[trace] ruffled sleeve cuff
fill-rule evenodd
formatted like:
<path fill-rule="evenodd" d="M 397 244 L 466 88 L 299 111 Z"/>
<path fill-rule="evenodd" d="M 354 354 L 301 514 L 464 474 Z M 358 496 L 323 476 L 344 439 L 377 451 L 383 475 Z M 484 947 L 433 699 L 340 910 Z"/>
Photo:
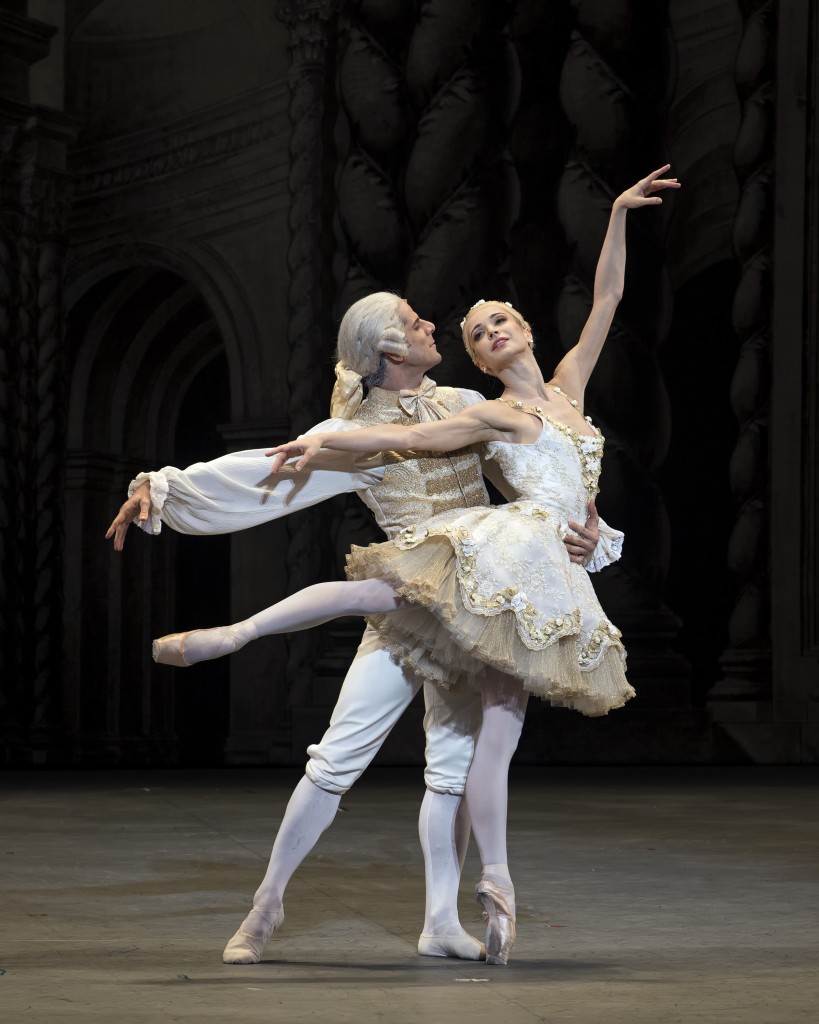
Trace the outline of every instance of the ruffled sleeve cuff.
<path fill-rule="evenodd" d="M 160 534 L 162 526 L 161 513 L 169 492 L 169 486 L 167 478 L 163 472 L 150 472 L 148 473 L 141 473 L 129 484 L 128 491 L 129 498 L 133 495 L 134 491 L 146 481 L 149 481 L 151 506 L 149 517 L 145 522 L 135 518 L 132 523 L 137 526 L 145 532 L 154 535 Z"/>
<path fill-rule="evenodd" d="M 598 572 L 621 558 L 624 536 L 623 532 L 613 529 L 600 518 L 599 523 L 599 540 L 589 559 L 584 565 L 588 572 Z"/>

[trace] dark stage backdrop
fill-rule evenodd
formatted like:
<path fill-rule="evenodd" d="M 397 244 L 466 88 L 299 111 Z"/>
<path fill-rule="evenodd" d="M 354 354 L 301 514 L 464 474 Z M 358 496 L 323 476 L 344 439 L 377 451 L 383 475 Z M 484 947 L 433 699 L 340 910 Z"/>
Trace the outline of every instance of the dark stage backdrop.
<path fill-rule="evenodd" d="M 613 196 L 666 160 L 685 187 L 650 216 L 630 216 L 627 290 L 586 402 L 608 439 L 600 511 L 628 536 L 622 561 L 595 580 L 604 604 L 625 635 L 637 700 L 602 722 L 533 706 L 518 756 L 527 763 L 814 762 L 819 744 L 819 616 L 817 606 L 817 54 L 819 11 L 809 0 L 509 0 L 0 0 L 0 710 L 3 758 L 8 765 L 297 764 L 324 728 L 360 626 L 353 621 L 258 643 L 232 659 L 182 673 L 152 665 L 149 639 L 164 632 L 238 618 L 316 580 L 339 577 L 345 550 L 378 537 L 367 513 L 354 497 L 226 538 L 132 535 L 119 556 L 101 538 L 135 473 L 275 443 L 325 417 L 332 378 L 334 332 L 343 309 L 369 290 L 395 288 L 438 325 L 440 381 L 495 392 L 463 356 L 457 323 L 478 296 L 514 300 L 533 324 L 545 373 L 576 338 L 590 307 L 594 267 Z M 420 709 L 412 708 L 381 755 L 393 764 L 421 761 Z"/>

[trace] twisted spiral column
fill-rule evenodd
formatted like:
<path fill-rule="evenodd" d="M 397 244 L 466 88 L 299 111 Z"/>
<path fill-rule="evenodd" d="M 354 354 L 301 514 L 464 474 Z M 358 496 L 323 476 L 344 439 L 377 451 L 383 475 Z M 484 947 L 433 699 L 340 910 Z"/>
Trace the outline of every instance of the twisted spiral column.
<path fill-rule="evenodd" d="M 18 642 L 16 663 L 22 703 L 29 726 L 33 709 L 31 688 L 34 676 L 33 626 L 36 616 L 34 594 L 36 571 L 36 551 L 33 534 L 36 511 L 37 377 L 37 196 L 36 192 L 37 160 L 36 142 L 28 131 L 21 132 L 19 155 L 19 222 L 17 276 L 18 363 L 17 384 L 18 396 L 16 429 L 18 454 L 17 479 L 18 530 L 15 574 L 16 582 L 15 619 Z"/>
<path fill-rule="evenodd" d="M 35 611 L 33 645 L 34 728 L 45 729 L 50 725 L 55 682 L 59 675 L 56 669 L 62 645 L 62 508 L 64 457 L 65 376 L 62 343 L 64 330 L 63 280 L 65 267 L 66 245 L 62 233 L 64 198 L 62 186 L 54 185 L 40 201 L 41 228 L 37 272 L 37 314 L 36 331 L 37 347 L 35 447 L 35 512 L 32 531 L 35 565 L 33 602 Z"/>
<path fill-rule="evenodd" d="M 290 235 L 287 258 L 290 275 L 288 291 L 288 363 L 290 436 L 299 434 L 322 418 L 330 387 L 320 374 L 324 359 L 323 341 L 326 334 L 322 295 L 322 127 L 326 71 L 327 25 L 334 8 L 333 0 L 290 0 L 277 4 L 277 16 L 289 26 L 289 71 L 290 167 L 289 180 L 290 208 L 288 220 Z M 289 589 L 293 592 L 317 581 L 321 568 L 322 511 L 314 510 L 287 519 L 288 536 L 287 567 Z M 289 644 L 287 671 L 292 701 L 297 701 L 307 685 L 314 642 L 308 632 L 294 634 Z"/>
<path fill-rule="evenodd" d="M 508 129 L 518 103 L 518 59 L 507 32 L 511 6 L 482 0 L 426 0 L 417 7 L 403 5 L 401 33 L 384 29 L 396 4 L 388 0 L 372 0 L 353 9 L 342 62 L 339 89 L 350 145 L 339 179 L 339 228 L 348 259 L 340 275 L 340 302 L 344 305 L 371 289 L 389 286 L 402 292 L 438 325 L 437 337 L 443 350 L 455 340 L 461 310 L 480 294 L 511 294 L 506 260 L 510 231 L 518 210 L 518 180 L 507 146 Z M 446 362 L 436 377 L 446 381 Z"/>
<path fill-rule="evenodd" d="M 411 39 L 407 62 L 407 83 L 420 119 L 407 165 L 404 186 L 406 206 L 414 228 L 415 243 L 407 275 L 407 292 L 421 296 L 439 325 L 439 338 L 460 354 L 462 348 L 458 324 L 464 310 L 483 294 L 514 297 L 508 265 L 509 237 L 519 209 L 519 181 L 508 143 L 511 123 L 519 103 L 519 62 L 508 31 L 513 5 L 476 0 L 430 0 L 422 5 L 420 21 Z M 449 372 L 445 361 L 441 380 L 446 380 Z"/>
<path fill-rule="evenodd" d="M 680 624 L 660 600 L 668 562 L 669 526 L 656 475 L 666 456 L 670 435 L 669 402 L 657 355 L 670 327 L 671 291 L 665 266 L 663 241 L 665 219 L 658 210 L 630 214 L 626 294 L 587 392 L 587 406 L 607 436 L 607 452 L 601 484 L 604 514 L 630 537 L 621 563 L 598 582 L 613 618 L 624 627 L 629 645 L 631 675 L 648 683 L 666 683 L 664 699 L 687 701 L 684 663 L 670 648 Z M 572 30 L 561 78 L 562 105 L 574 135 L 574 147 L 559 184 L 558 213 L 572 256 L 559 301 L 558 317 L 561 343 L 566 349 L 575 343 L 591 308 L 594 271 L 613 199 L 623 188 L 661 162 L 668 26 L 665 2 L 647 5 L 630 0 L 612 0 L 605 10 L 574 0 Z"/>
<path fill-rule="evenodd" d="M 62 337 L 63 325 L 62 276 L 66 253 L 61 229 L 64 216 L 64 176 L 41 167 L 37 120 L 33 118 L 4 132 L 0 141 L 0 408 L 0 634 L 0 662 L 7 743 L 45 750 L 50 745 L 58 707 L 59 653 L 61 646 L 62 451 L 64 374 L 62 370 Z"/>
<path fill-rule="evenodd" d="M 18 659 L 20 649 L 17 630 L 15 602 L 18 579 L 17 550 L 19 520 L 17 467 L 18 441 L 14 425 L 18 414 L 18 322 L 17 317 L 18 265 L 17 239 L 19 235 L 18 214 L 18 159 L 19 131 L 5 129 L 0 136 L 0 680 L 0 708 L 4 731 L 10 743 L 20 728 L 16 695 L 20 677 Z"/>
<path fill-rule="evenodd" d="M 344 25 L 344 40 L 339 62 L 338 91 L 342 114 L 339 135 L 346 136 L 336 188 L 336 230 L 347 257 L 337 270 L 339 275 L 336 308 L 336 320 L 357 298 L 384 287 L 402 290 L 412 239 L 401 192 L 403 171 L 412 134 L 414 116 L 404 75 L 407 41 L 416 18 L 415 5 L 387 0 L 353 4 Z"/>
<path fill-rule="evenodd" d="M 730 484 L 737 509 L 736 520 L 729 542 L 728 562 L 737 584 L 736 602 L 729 621 L 729 643 L 720 661 L 726 676 L 711 689 L 710 700 L 771 700 L 770 663 L 769 463 L 768 454 L 772 284 L 771 269 L 774 196 L 773 147 L 775 75 L 776 4 L 771 0 L 740 0 L 744 23 L 736 67 L 737 87 L 743 110 L 734 156 L 741 191 L 734 224 L 733 245 L 741 270 L 732 311 L 733 325 L 741 347 L 731 386 L 731 404 L 738 423 L 738 438 L 730 461 Z"/>

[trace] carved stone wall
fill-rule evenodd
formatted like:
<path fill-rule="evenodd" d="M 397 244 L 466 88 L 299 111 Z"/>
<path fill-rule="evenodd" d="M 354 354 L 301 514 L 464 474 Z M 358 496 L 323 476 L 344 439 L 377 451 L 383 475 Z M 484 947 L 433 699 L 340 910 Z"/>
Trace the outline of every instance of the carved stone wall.
<path fill-rule="evenodd" d="M 287 588 L 285 525 L 239 534 L 227 541 L 177 538 L 167 529 L 157 541 L 130 535 L 124 554 L 116 557 L 98 538 L 136 471 L 210 458 L 236 448 L 265 447 L 288 432 L 287 332 L 289 135 L 286 32 L 269 3 L 166 5 L 153 0 L 125 9 L 105 1 L 68 12 L 67 100 L 83 119 L 84 129 L 70 157 L 78 188 L 70 219 L 69 301 L 73 328 L 67 357 L 71 390 L 68 471 L 71 605 L 66 617 L 69 660 L 66 683 L 78 758 L 91 761 L 164 761 L 201 755 L 219 761 L 223 742 L 228 760 L 261 762 L 291 757 L 288 738 L 280 735 L 288 683 L 279 672 L 285 641 L 273 639 L 208 672 L 206 690 L 222 721 L 202 718 L 195 689 L 179 687 L 150 661 L 151 636 L 251 612 L 281 597 Z M 195 744 L 196 725 L 211 733 L 211 750 Z M 104 621 L 104 650 L 93 655 L 92 638 Z M 194 414 L 202 423 L 199 447 L 187 421 Z M 199 574 L 198 595 L 185 567 Z M 97 96 L 100 81 L 110 83 L 104 96 Z M 214 600 L 200 605 L 209 587 Z"/>
<path fill-rule="evenodd" d="M 819 80 L 815 63 L 819 42 L 819 11 L 807 0 L 785 5 L 743 4 L 746 31 L 737 66 L 737 79 L 744 101 L 743 129 L 737 141 L 737 160 L 744 186 L 735 233 L 743 274 L 734 302 L 735 320 L 742 347 L 732 397 L 740 424 L 740 441 L 734 454 L 732 479 L 739 504 L 732 554 L 739 591 L 732 621 L 732 644 L 722 658 L 727 677 L 712 692 L 720 757 L 732 760 L 815 763 L 819 749 L 817 609 L 817 548 L 819 541 L 816 476 L 819 397 L 817 390 L 817 197 L 819 193 Z"/>
<path fill-rule="evenodd" d="M 737 94 L 735 64 L 744 22 L 735 0 L 669 0 L 669 19 L 672 28 L 676 70 L 674 93 L 667 113 L 666 132 L 669 159 L 684 188 L 674 196 L 674 208 L 667 237 L 667 264 L 674 288 L 682 288 L 691 278 L 723 261 L 734 261 L 733 228 L 739 194 L 734 153 L 741 112 Z"/>
<path fill-rule="evenodd" d="M 723 658 L 726 680 L 711 693 L 718 758 L 757 761 L 811 761 L 819 748 L 817 595 L 817 275 L 816 12 L 809 0 L 779 6 L 764 0 L 563 0 L 555 4 L 477 0 L 223 0 L 203 4 L 77 0 L 66 5 L 66 98 L 82 129 L 69 155 L 75 186 L 68 217 L 62 160 L 76 125 L 30 101 L 28 69 L 47 50 L 51 31 L 21 14 L 25 4 L 0 4 L 0 424 L 0 705 L 5 756 L 21 761 L 65 756 L 84 763 L 169 762 L 194 745 L 195 732 L 225 726 L 197 715 L 150 662 L 149 638 L 171 628 L 203 624 L 184 568 L 208 561 L 215 579 L 232 581 L 213 617 L 240 617 L 338 569 L 342 551 L 375 535 L 355 499 L 224 541 L 130 538 L 124 557 L 115 558 L 99 538 L 133 472 L 171 462 L 271 443 L 324 417 L 331 381 L 333 332 L 342 309 L 371 288 L 393 287 L 438 324 L 442 382 L 484 386 L 462 354 L 457 322 L 478 295 L 517 299 L 536 324 L 545 368 L 575 339 L 589 308 L 592 277 L 611 198 L 620 187 L 669 156 L 686 189 L 663 209 L 630 216 L 627 292 L 587 401 L 608 439 L 601 508 L 628 535 L 624 562 L 596 580 L 604 603 L 625 633 L 639 699 L 623 718 L 590 724 L 540 710 L 531 714 L 520 755 L 534 761 L 707 759 L 712 738 L 706 713 L 691 707 L 688 668 L 677 651 L 681 614 L 685 629 L 731 634 Z M 318 736 L 359 630 L 341 622 L 321 637 L 271 638 L 216 668 L 203 689 L 226 722 L 225 758 L 233 763 L 301 763 L 304 743 Z M 719 343 L 719 372 L 696 395 L 714 405 L 720 440 L 708 456 L 719 530 L 732 515 L 729 555 L 737 593 L 730 619 L 712 599 L 708 624 L 699 627 L 695 604 L 702 574 L 665 584 L 671 537 L 663 498 L 698 482 L 690 451 L 704 432 L 684 430 L 701 353 Z M 672 286 L 688 304 L 709 297 L 725 332 L 696 333 L 696 318 L 672 306 Z M 705 515 L 695 523 L 677 514 L 671 529 L 694 531 L 684 544 L 720 546 Z M 387 756 L 419 760 L 422 733 L 412 719 Z M 208 441 L 187 429 L 192 409 L 212 410 Z M 684 327 L 691 367 L 665 387 L 686 355 L 667 356 Z M 739 354 L 731 387 L 720 387 L 733 352 Z M 725 57 L 742 31 L 735 72 Z M 63 341 L 63 276 L 70 331 Z M 51 68 L 50 96 L 63 91 Z"/>
<path fill-rule="evenodd" d="M 733 580 L 723 557 L 734 524 L 727 470 L 737 431 L 728 396 L 737 358 L 737 343 L 731 322 L 731 306 L 738 278 L 732 236 L 739 192 L 734 159 L 734 144 L 740 121 L 740 103 L 736 92 L 735 63 L 743 24 L 734 0 L 670 0 L 669 13 L 676 67 L 675 86 L 666 121 L 668 159 L 684 186 L 667 205 L 671 216 L 665 242 L 668 271 L 675 295 L 671 329 L 659 354 L 673 415 L 669 449 L 659 477 L 670 520 L 670 563 L 664 591 L 666 601 L 682 621 L 679 646 L 692 668 L 692 702 L 701 707 L 713 682 L 723 674 L 718 661 L 727 641 L 727 617 L 733 605 Z M 700 355 L 707 353 L 707 371 Z M 707 578 L 705 588 L 695 583 Z"/>

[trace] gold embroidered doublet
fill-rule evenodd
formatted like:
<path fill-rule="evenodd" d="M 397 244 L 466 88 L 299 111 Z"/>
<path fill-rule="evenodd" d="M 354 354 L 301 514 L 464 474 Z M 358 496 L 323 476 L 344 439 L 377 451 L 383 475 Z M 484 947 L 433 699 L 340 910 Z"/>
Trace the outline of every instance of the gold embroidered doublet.
<path fill-rule="evenodd" d="M 378 524 L 390 538 L 407 526 L 423 523 L 433 516 L 448 510 L 488 505 L 488 496 L 484 485 L 479 458 L 473 447 L 449 453 L 427 452 L 384 452 L 387 467 L 383 480 L 359 495 L 372 511 Z M 434 419 L 443 419 L 462 411 L 469 403 L 454 388 L 436 387 L 425 377 L 424 385 L 414 393 L 372 388 L 353 419 L 363 425 L 384 423 L 408 425 Z"/>

